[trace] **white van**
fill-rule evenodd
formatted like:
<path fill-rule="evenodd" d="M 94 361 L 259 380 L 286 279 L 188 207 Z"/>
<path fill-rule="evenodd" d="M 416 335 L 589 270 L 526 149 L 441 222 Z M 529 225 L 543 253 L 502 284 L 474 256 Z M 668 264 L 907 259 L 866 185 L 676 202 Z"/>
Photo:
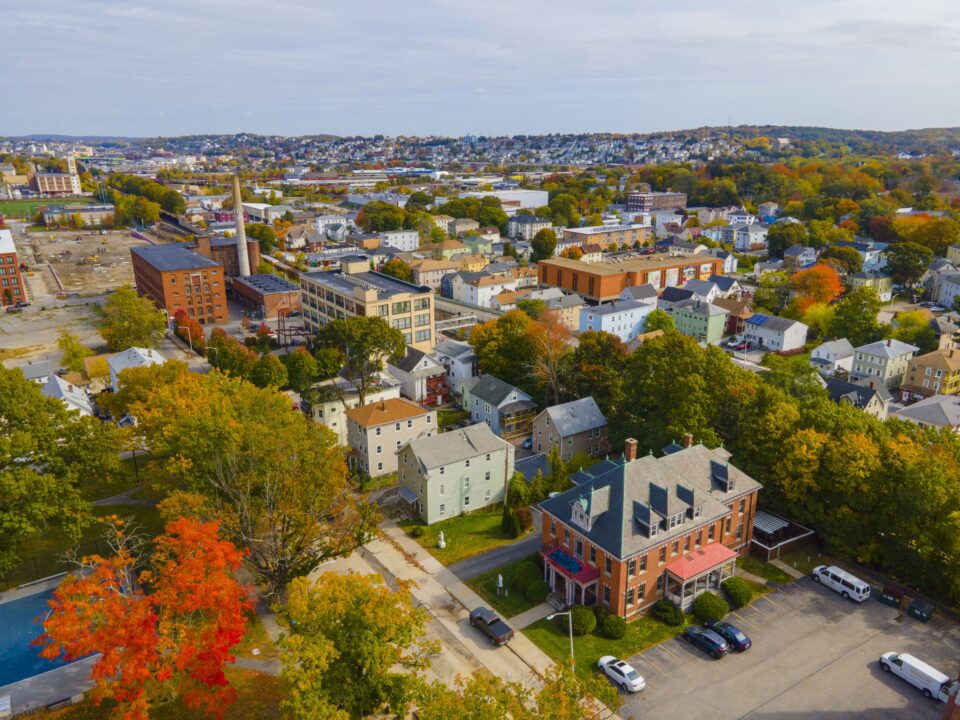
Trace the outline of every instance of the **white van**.
<path fill-rule="evenodd" d="M 934 698 L 946 704 L 954 684 L 948 676 L 911 655 L 904 653 L 888 652 L 881 656 L 879 662 L 882 669 L 902 678 L 922 691 L 925 697 Z"/>
<path fill-rule="evenodd" d="M 861 602 L 869 598 L 871 589 L 869 584 L 849 573 L 835 566 L 818 566 L 812 571 L 811 576 L 814 581 L 822 584 L 838 592 L 845 598 Z"/>

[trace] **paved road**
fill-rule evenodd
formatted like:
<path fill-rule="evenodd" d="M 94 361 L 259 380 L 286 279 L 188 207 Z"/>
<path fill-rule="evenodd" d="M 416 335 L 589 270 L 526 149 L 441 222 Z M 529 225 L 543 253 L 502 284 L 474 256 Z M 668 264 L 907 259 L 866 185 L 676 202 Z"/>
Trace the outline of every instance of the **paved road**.
<path fill-rule="evenodd" d="M 468 580 L 503 564 L 517 560 L 537 552 L 540 547 L 540 535 L 535 534 L 509 545 L 500 547 L 495 549 L 451 565 L 447 567 L 462 580 Z"/>

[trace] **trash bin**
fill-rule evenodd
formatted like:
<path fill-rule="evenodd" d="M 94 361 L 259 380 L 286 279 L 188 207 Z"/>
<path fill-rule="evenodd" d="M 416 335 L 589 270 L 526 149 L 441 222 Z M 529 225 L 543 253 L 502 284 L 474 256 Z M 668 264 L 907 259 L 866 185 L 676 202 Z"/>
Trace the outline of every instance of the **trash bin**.
<path fill-rule="evenodd" d="M 886 586 L 877 597 L 879 601 L 883 603 L 899 609 L 902 607 L 903 597 L 902 591 L 892 587 Z"/>
<path fill-rule="evenodd" d="M 933 614 L 934 608 L 932 605 L 921 600 L 917 599 L 912 602 L 907 610 L 907 614 L 923 622 L 929 621 Z"/>

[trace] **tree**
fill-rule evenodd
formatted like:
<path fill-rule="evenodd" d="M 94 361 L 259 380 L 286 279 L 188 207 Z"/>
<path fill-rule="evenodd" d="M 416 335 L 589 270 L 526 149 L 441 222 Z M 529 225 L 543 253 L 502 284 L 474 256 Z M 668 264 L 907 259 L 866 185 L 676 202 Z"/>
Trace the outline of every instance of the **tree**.
<path fill-rule="evenodd" d="M 147 297 L 140 297 L 130 285 L 124 285 L 111 295 L 105 303 L 98 309 L 99 319 L 98 326 L 110 352 L 118 352 L 133 347 L 156 348 L 165 334 L 167 326 L 165 315 Z"/>
<path fill-rule="evenodd" d="M 870 287 L 861 287 L 851 291 L 837 303 L 831 330 L 831 336 L 839 338 L 847 338 L 855 347 L 875 341 L 881 338 L 883 334 L 877 318 L 881 303 L 875 292 Z"/>
<path fill-rule="evenodd" d="M 785 306 L 791 289 L 791 281 L 784 272 L 770 272 L 764 274 L 760 277 L 754 298 L 757 308 L 776 314 Z"/>
<path fill-rule="evenodd" d="M 537 262 L 552 257 L 555 251 L 557 243 L 557 239 L 555 231 L 550 228 L 544 228 L 536 233 L 531 241 L 532 256 L 530 260 Z"/>
<path fill-rule="evenodd" d="M 320 369 L 317 359 L 305 348 L 300 347 L 284 356 L 282 360 L 286 368 L 289 386 L 298 394 L 302 394 L 310 388 L 319 379 Z"/>
<path fill-rule="evenodd" d="M 427 211 L 429 207 L 433 204 L 433 197 L 427 193 L 420 191 L 418 191 L 411 194 L 407 199 L 405 206 L 405 210 L 414 210 Z"/>
<path fill-rule="evenodd" d="M 623 375 L 627 357 L 626 348 L 617 336 L 603 331 L 586 331 L 578 336 L 578 343 L 572 354 L 570 371 L 565 382 L 565 394 L 567 398 L 574 399 L 592 396 L 601 411 L 611 424 L 618 422 L 623 399 Z"/>
<path fill-rule="evenodd" d="M 222 328 L 215 328 L 211 334 L 208 345 L 207 356 L 211 366 L 230 376 L 249 380 L 259 359 L 257 353 L 234 338 L 228 336 Z"/>
<path fill-rule="evenodd" d="M 939 344 L 936 335 L 930 325 L 928 315 L 921 311 L 902 312 L 896 316 L 890 337 L 918 347 L 921 355 L 938 349 Z"/>
<path fill-rule="evenodd" d="M 245 226 L 245 231 L 248 238 L 258 240 L 261 254 L 268 254 L 274 250 L 276 246 L 277 235 L 275 230 L 268 225 L 260 223 L 252 223 Z"/>
<path fill-rule="evenodd" d="M 534 346 L 531 330 L 532 319 L 521 310 L 513 310 L 498 318 L 474 327 L 468 340 L 477 354 L 479 371 L 483 374 L 491 374 L 506 382 L 519 387 L 532 389 L 531 365 L 534 358 Z"/>
<path fill-rule="evenodd" d="M 248 550 L 247 560 L 256 577 L 271 597 L 281 598 L 291 579 L 309 572 L 325 560 L 345 555 L 367 540 L 377 523 L 376 511 L 351 493 L 345 461 L 333 432 L 292 409 L 288 397 L 272 388 L 263 389 L 219 373 L 201 374 L 189 372 L 182 363 L 170 362 L 163 365 L 126 371 L 129 388 L 119 400 L 122 409 L 138 418 L 138 430 L 154 456 L 162 459 L 181 484 L 204 498 L 203 516 L 219 518 L 225 536 Z"/>
<path fill-rule="evenodd" d="M 562 383 L 569 369 L 572 352 L 570 332 L 554 312 L 545 312 L 537 322 L 531 323 L 531 338 L 534 351 L 532 370 L 538 384 L 543 390 L 548 406 L 561 403 Z"/>
<path fill-rule="evenodd" d="M 377 232 L 398 230 L 403 229 L 406 216 L 404 209 L 392 204 L 379 201 L 375 201 L 366 204 L 358 214 L 356 221 L 366 232 Z"/>
<path fill-rule="evenodd" d="M 80 493 L 85 482 L 113 476 L 119 472 L 120 435 L 114 427 L 67 410 L 60 400 L 43 396 L 39 385 L 25 379 L 18 369 L 0 368 L 0 423 L 5 428 L 0 447 L 0 575 L 17 565 L 24 540 L 55 523 L 73 540 L 79 539 L 80 530 L 88 523 L 89 506 Z"/>
<path fill-rule="evenodd" d="M 822 252 L 820 258 L 822 263 L 828 261 L 835 264 L 844 274 L 849 275 L 858 272 L 862 269 L 863 260 L 859 253 L 853 248 L 848 246 L 834 246 L 826 249 Z"/>
<path fill-rule="evenodd" d="M 429 666 L 429 654 L 439 650 L 439 644 L 426 639 L 425 632 L 430 616 L 423 608 L 415 607 L 408 582 L 400 581 L 398 591 L 391 590 L 379 576 L 327 572 L 315 580 L 300 578 L 292 582 L 283 613 L 291 624 L 291 634 L 284 642 L 284 674 L 292 691 L 283 708 L 294 718 L 306 720 L 330 715 L 317 713 L 317 708 L 338 707 L 350 718 L 367 717 L 385 705 L 396 717 L 404 717 L 420 681 L 415 673 Z"/>
<path fill-rule="evenodd" d="M 398 258 L 393 258 L 383 265 L 380 271 L 382 273 L 407 282 L 413 282 L 413 273 L 410 267 L 404 262 Z"/>
<path fill-rule="evenodd" d="M 801 312 L 805 311 L 809 306 L 815 303 L 830 303 L 836 299 L 842 294 L 843 288 L 839 275 L 834 269 L 826 265 L 819 263 L 811 267 L 800 271 L 794 274 L 791 279 L 793 289 L 798 293 L 799 307 Z"/>
<path fill-rule="evenodd" d="M 677 329 L 671 316 L 663 310 L 658 309 L 651 312 L 646 318 L 644 325 L 644 332 L 652 332 L 657 330 L 661 330 L 665 332 L 673 332 Z"/>
<path fill-rule="evenodd" d="M 808 326 L 812 339 L 826 338 L 830 336 L 834 318 L 835 310 L 835 306 L 822 303 L 813 303 L 806 308 L 802 315 L 801 319 L 804 324 Z"/>
<path fill-rule="evenodd" d="M 187 313 L 182 309 L 178 309 L 174 315 L 174 330 L 178 337 L 182 339 L 190 345 L 194 351 L 203 354 L 206 349 L 206 338 L 203 327 L 194 319 L 189 317 Z"/>
<path fill-rule="evenodd" d="M 64 328 L 60 328 L 58 336 L 57 343 L 58 348 L 63 352 L 60 363 L 64 367 L 73 372 L 82 372 L 84 369 L 84 358 L 90 357 L 94 354 L 91 349 L 81 343 L 79 337 Z"/>
<path fill-rule="evenodd" d="M 767 248 L 770 258 L 782 258 L 785 250 L 795 245 L 805 246 L 807 239 L 807 234 L 803 225 L 799 223 L 787 222 L 778 222 L 769 227 L 767 238 Z"/>
<path fill-rule="evenodd" d="M 269 387 L 278 388 L 286 386 L 288 381 L 288 377 L 286 367 L 277 356 L 271 353 L 267 353 L 262 355 L 254 366 L 251 373 L 250 379 L 252 383 L 261 388 L 265 388 Z"/>
<path fill-rule="evenodd" d="M 392 327 L 380 317 L 351 316 L 344 319 L 338 319 L 325 324 L 318 329 L 314 342 L 315 348 L 328 348 L 339 352 L 342 363 L 341 374 L 356 388 L 359 404 L 363 405 L 377 373 L 383 369 L 385 361 L 389 359 L 399 361 L 406 354 L 406 343 L 401 331 Z"/>
<path fill-rule="evenodd" d="M 97 653 L 91 670 L 96 704 L 109 696 L 117 701 L 125 719 L 147 720 L 152 704 L 179 696 L 189 710 L 202 710 L 213 718 L 221 718 L 235 695 L 222 670 L 233 659 L 230 650 L 242 639 L 246 624 L 245 611 L 253 609 L 246 590 L 231 575 L 241 564 L 242 552 L 218 536 L 218 524 L 182 518 L 168 522 L 163 535 L 156 538 L 152 558 L 116 518 L 111 543 L 116 555 L 106 558 L 96 555 L 82 559 L 83 574 L 69 574 L 54 592 L 41 638 L 42 656 L 52 660 L 62 655 L 71 661 Z"/>
<path fill-rule="evenodd" d="M 808 224 L 808 244 L 815 248 L 822 248 L 827 247 L 841 241 L 848 241 L 853 240 L 853 232 L 846 228 L 836 227 L 831 220 L 811 220 Z"/>
<path fill-rule="evenodd" d="M 927 247 L 910 242 L 891 244 L 887 249 L 887 264 L 895 282 L 908 289 L 912 289 L 919 280 L 926 270 L 933 258 L 933 251 Z"/>

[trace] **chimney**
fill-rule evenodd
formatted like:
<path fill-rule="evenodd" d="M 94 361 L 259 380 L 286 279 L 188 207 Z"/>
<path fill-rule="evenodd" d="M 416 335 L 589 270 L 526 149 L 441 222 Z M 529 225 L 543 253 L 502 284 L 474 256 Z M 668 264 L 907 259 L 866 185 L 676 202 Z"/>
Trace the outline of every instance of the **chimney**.
<path fill-rule="evenodd" d="M 889 348 L 892 344 L 892 339 L 887 339 L 886 344 Z"/>
<path fill-rule="evenodd" d="M 624 443 L 624 457 L 626 462 L 634 461 L 637 458 L 638 442 L 635 438 L 627 438 Z"/>
<path fill-rule="evenodd" d="M 250 266 L 246 235 L 245 230 L 241 195 L 239 174 L 234 174 L 233 179 L 233 195 L 234 207 L 235 229 L 237 245 L 239 276 L 246 277 L 250 275 Z"/>
<path fill-rule="evenodd" d="M 685 433 L 682 439 L 682 445 L 684 448 L 688 448 L 692 446 L 693 442 L 693 435 L 690 433 Z"/>

